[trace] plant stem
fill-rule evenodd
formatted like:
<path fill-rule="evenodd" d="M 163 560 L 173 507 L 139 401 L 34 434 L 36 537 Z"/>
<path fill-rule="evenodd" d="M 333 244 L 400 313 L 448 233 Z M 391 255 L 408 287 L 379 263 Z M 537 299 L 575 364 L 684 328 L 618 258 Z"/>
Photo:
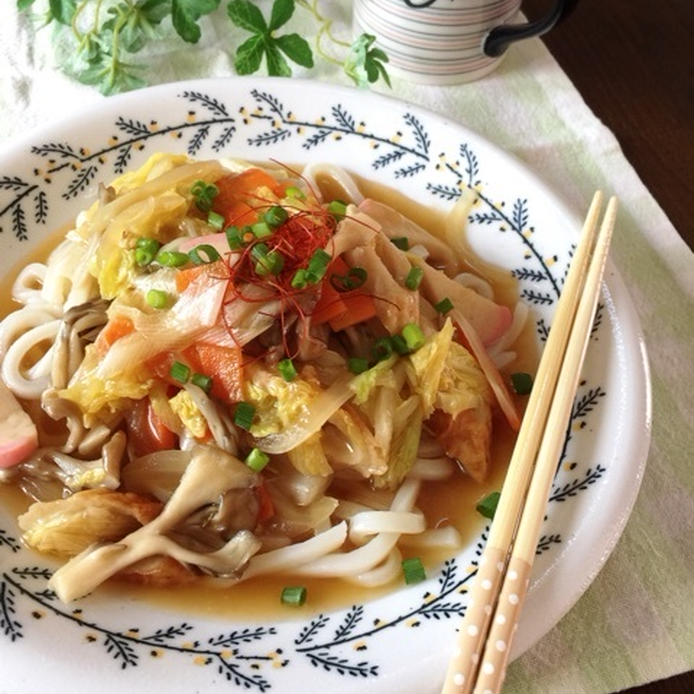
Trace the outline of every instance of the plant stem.
<path fill-rule="evenodd" d="M 116 76 L 116 71 L 118 67 L 119 47 L 119 35 L 121 30 L 127 21 L 128 15 L 124 13 L 120 13 L 117 21 L 114 26 L 113 31 L 112 46 L 111 63 L 109 69 L 109 85 L 111 88 L 115 84 Z"/>
<path fill-rule="evenodd" d="M 314 0 L 310 3 L 306 0 L 296 0 L 298 4 L 311 13 L 320 26 L 315 41 L 315 48 L 317 53 L 325 60 L 337 65 L 342 65 L 342 61 L 335 58 L 324 51 L 321 44 L 321 40 L 323 36 L 327 36 L 330 41 L 335 44 L 349 49 L 350 44 L 336 38 L 332 33 L 331 28 L 334 21 L 325 17 L 321 14 L 318 8 L 318 0 Z"/>
<path fill-rule="evenodd" d="M 102 3 L 102 0 L 97 0 L 95 11 L 94 20 L 92 28 L 92 34 L 98 32 L 100 11 Z"/>
<path fill-rule="evenodd" d="M 71 21 L 71 28 L 74 35 L 76 39 L 80 42 L 83 40 L 84 36 L 80 31 L 78 27 L 78 19 L 80 15 L 86 6 L 89 0 L 81 0 L 80 4 L 76 8 Z"/>

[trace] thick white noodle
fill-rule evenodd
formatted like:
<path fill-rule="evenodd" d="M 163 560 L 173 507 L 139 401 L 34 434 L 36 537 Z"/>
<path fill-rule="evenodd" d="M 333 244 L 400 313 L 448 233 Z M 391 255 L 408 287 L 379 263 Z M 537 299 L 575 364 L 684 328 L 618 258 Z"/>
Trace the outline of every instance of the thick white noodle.
<path fill-rule="evenodd" d="M 383 562 L 394 547 L 400 536 L 400 532 L 384 532 L 376 535 L 364 545 L 354 550 L 326 555 L 316 560 L 294 568 L 293 572 L 300 575 L 324 577 L 340 577 L 351 576 L 369 571 Z M 418 480 L 406 480 L 398 490 L 393 500 L 390 510 L 397 512 L 410 511 L 414 505 L 420 485 Z"/>
<path fill-rule="evenodd" d="M 0 322 L 0 359 L 2 359 L 11 345 L 22 335 L 34 328 L 45 324 L 58 318 L 56 312 L 46 305 L 41 302 L 37 308 L 33 303 L 10 314 Z"/>
<path fill-rule="evenodd" d="M 415 535 L 403 535 L 399 544 L 412 548 L 429 548 L 458 549 L 462 547 L 462 538 L 458 530 L 452 526 L 447 526 L 441 528 L 431 529 Z"/>
<path fill-rule="evenodd" d="M 46 274 L 47 269 L 46 265 L 36 262 L 28 265 L 21 270 L 16 279 L 13 285 L 12 292 L 12 296 L 14 300 L 23 304 L 27 304 L 41 301 L 41 290 Z"/>
<path fill-rule="evenodd" d="M 365 572 L 352 576 L 344 577 L 350 582 L 367 588 L 381 586 L 392 581 L 397 577 L 402 574 L 402 555 L 396 546 L 387 556 L 384 562 L 375 568 Z"/>
<path fill-rule="evenodd" d="M 89 272 L 89 259 L 93 257 L 99 241 L 98 235 L 86 240 L 79 237 L 67 237 L 50 255 L 43 283 L 41 294 L 43 299 L 51 305 L 61 307 L 65 310 L 71 307 L 85 303 L 96 296 L 96 282 Z"/>
<path fill-rule="evenodd" d="M 346 193 L 352 202 L 357 205 L 361 203 L 364 198 L 353 178 L 341 167 L 331 164 L 316 162 L 307 165 L 302 172 L 302 176 L 315 192 L 320 196 L 320 190 L 315 179 L 321 175 L 330 177 L 339 184 Z"/>
<path fill-rule="evenodd" d="M 61 320 L 53 320 L 45 324 L 40 325 L 30 330 L 17 339 L 9 346 L 2 362 L 1 374 L 4 382 L 16 396 L 26 399 L 39 399 L 42 393 L 50 387 L 50 375 L 52 355 L 52 346 L 40 360 L 24 374 L 21 367 L 29 352 L 45 340 L 55 341 L 61 324 Z"/>
<path fill-rule="evenodd" d="M 452 476 L 455 470 L 454 463 L 448 458 L 443 456 L 438 458 L 417 458 L 414 464 L 408 473 L 408 477 L 424 480 L 433 481 L 437 481 L 447 479 Z"/>
<path fill-rule="evenodd" d="M 462 285 L 473 290 L 482 296 L 493 301 L 494 299 L 494 292 L 490 283 L 475 274 L 464 272 L 457 275 L 454 279 Z"/>
<path fill-rule="evenodd" d="M 243 580 L 259 575 L 264 575 L 289 570 L 293 571 L 297 566 L 314 560 L 338 549 L 345 541 L 347 534 L 347 525 L 344 521 L 327 531 L 302 542 L 254 556 L 250 561 L 247 568 L 242 577 Z"/>
<path fill-rule="evenodd" d="M 372 511 L 365 511 L 352 516 L 349 520 L 349 538 L 354 544 L 362 545 L 371 537 L 379 533 L 388 533 L 392 532 L 404 534 L 415 534 L 423 532 L 426 528 L 426 522 L 422 512 Z"/>
<path fill-rule="evenodd" d="M 349 519 L 358 513 L 375 510 L 368 506 L 350 501 L 340 500 L 339 504 L 333 515 L 333 516 L 342 520 Z"/>

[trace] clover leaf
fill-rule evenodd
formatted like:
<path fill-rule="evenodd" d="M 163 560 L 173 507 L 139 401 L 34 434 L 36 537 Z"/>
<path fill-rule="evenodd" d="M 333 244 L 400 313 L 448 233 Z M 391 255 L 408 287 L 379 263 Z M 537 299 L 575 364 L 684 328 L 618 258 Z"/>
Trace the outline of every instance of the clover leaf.
<path fill-rule="evenodd" d="M 297 64 L 308 68 L 313 67 L 313 56 L 310 46 L 302 37 L 295 33 L 274 36 L 275 31 L 287 23 L 293 14 L 295 7 L 295 0 L 275 0 L 272 6 L 268 23 L 261 12 L 250 0 L 231 0 L 227 7 L 228 16 L 235 25 L 252 33 L 251 37 L 238 47 L 235 55 L 234 62 L 237 73 L 243 75 L 258 71 L 264 55 L 268 74 L 274 76 L 291 76 L 292 70 L 285 57 Z"/>
<path fill-rule="evenodd" d="M 197 22 L 200 17 L 210 13 L 216 9 L 219 5 L 220 0 L 171 0 L 171 13 L 173 26 L 179 35 L 186 41 L 192 43 L 196 43 L 199 39 L 201 35 L 201 30 Z"/>
<path fill-rule="evenodd" d="M 391 87 L 390 78 L 384 65 L 389 60 L 387 55 L 379 48 L 370 48 L 377 38 L 373 35 L 362 33 L 351 45 L 349 53 L 343 65 L 345 73 L 359 86 L 364 87 L 382 77 L 386 84 Z"/>

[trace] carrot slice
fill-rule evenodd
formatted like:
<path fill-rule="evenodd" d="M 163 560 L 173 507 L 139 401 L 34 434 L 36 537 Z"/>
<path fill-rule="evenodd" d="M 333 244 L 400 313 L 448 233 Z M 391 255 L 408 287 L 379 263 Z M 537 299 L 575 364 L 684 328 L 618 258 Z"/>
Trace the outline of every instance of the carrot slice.
<path fill-rule="evenodd" d="M 258 220 L 258 214 L 250 205 L 243 201 L 238 201 L 233 203 L 224 211 L 225 223 L 228 226 L 232 225 L 237 226 L 242 226 L 255 224 Z"/>
<path fill-rule="evenodd" d="M 370 319 L 377 315 L 373 300 L 370 296 L 360 293 L 356 293 L 342 298 L 346 308 L 346 313 L 341 316 L 330 321 L 330 327 L 335 331 L 339 331 Z"/>
<path fill-rule="evenodd" d="M 180 384 L 172 379 L 170 375 L 171 366 L 175 360 L 172 352 L 162 352 L 150 358 L 144 363 L 148 371 L 157 379 L 170 383 L 175 383 L 180 386 Z"/>
<path fill-rule="evenodd" d="M 254 202 L 254 193 L 260 188 L 268 188 L 278 196 L 284 195 L 285 185 L 279 182 L 268 173 L 258 168 L 252 168 L 238 174 L 234 174 L 223 177 L 216 182 L 218 193 L 213 202 L 213 209 L 226 217 L 233 206 L 240 202 Z"/>
<path fill-rule="evenodd" d="M 315 307 L 311 315 L 311 320 L 314 325 L 319 325 L 337 318 L 345 314 L 347 310 L 347 308 L 339 292 L 330 284 L 329 280 L 325 280 L 322 285 L 320 298 Z"/>
<path fill-rule="evenodd" d="M 321 287 L 321 297 L 316 305 L 312 314 L 312 321 L 316 326 L 328 321 L 335 332 L 369 319 L 377 315 L 372 298 L 358 291 L 338 292 L 333 286 L 330 279 L 333 274 L 345 276 L 350 268 L 342 258 L 338 257 L 331 262 Z"/>
<path fill-rule="evenodd" d="M 241 349 L 227 347 L 206 343 L 198 342 L 183 351 L 183 355 L 194 370 L 212 378 L 212 395 L 227 402 L 237 402 L 243 399 L 243 361 Z"/>
<path fill-rule="evenodd" d="M 177 291 L 181 293 L 196 279 L 204 272 L 206 271 L 206 265 L 201 265 L 190 268 L 180 270 L 176 273 L 175 280 Z"/>
<path fill-rule="evenodd" d="M 134 330 L 134 324 L 129 318 L 121 316 L 114 316 L 106 325 L 99 334 L 95 342 L 97 351 L 101 356 L 105 355 L 111 345 L 119 339 L 133 332 Z"/>
<path fill-rule="evenodd" d="M 254 488 L 259 505 L 258 519 L 257 520 L 259 524 L 271 518 L 275 515 L 275 509 L 270 495 L 264 483 L 262 483 L 257 487 Z"/>

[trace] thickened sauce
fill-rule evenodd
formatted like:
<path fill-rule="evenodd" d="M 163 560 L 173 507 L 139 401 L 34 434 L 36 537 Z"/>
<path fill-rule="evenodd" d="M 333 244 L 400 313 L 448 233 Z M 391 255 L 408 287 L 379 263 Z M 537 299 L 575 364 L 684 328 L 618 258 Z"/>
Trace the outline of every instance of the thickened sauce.
<path fill-rule="evenodd" d="M 391 584 L 377 588 L 361 588 L 339 579 L 313 579 L 288 575 L 263 576 L 228 587 L 221 588 L 197 584 L 176 588 L 151 588 L 113 580 L 98 588 L 100 592 L 131 601 L 151 604 L 168 609 L 219 618 L 289 618 L 345 606 L 376 598 L 405 586 L 401 577 Z M 492 450 L 492 472 L 486 483 L 478 484 L 461 471 L 444 481 L 423 483 L 416 505 L 424 513 L 429 528 L 453 525 L 460 531 L 465 545 L 477 535 L 487 521 L 475 511 L 477 501 L 492 491 L 500 490 L 516 436 L 498 411 L 494 419 Z M 444 223 L 444 214 L 412 201 L 396 191 L 365 179 L 356 178 L 363 195 L 385 202 L 437 236 L 436 228 Z M 31 262 L 44 261 L 52 250 L 64 237 L 67 227 L 51 235 L 28 254 L 23 264 L 9 271 L 0 282 L 0 319 L 20 306 L 11 299 L 11 288 L 20 270 Z M 531 320 L 514 346 L 518 358 L 504 371 L 523 371 L 534 373 L 538 361 Z M 512 307 L 517 297 L 515 281 L 508 272 L 500 271 L 488 278 L 494 288 L 497 301 Z M 31 502 L 17 489 L 8 485 L 0 485 L 0 503 L 16 518 Z M 450 551 L 423 551 L 404 547 L 402 551 L 403 557 L 421 556 L 429 575 L 434 575 L 441 562 L 450 556 Z M 304 607 L 287 607 L 280 603 L 281 590 L 288 585 L 301 585 L 307 587 L 308 597 Z M 346 197 L 339 187 L 325 185 L 321 180 L 320 185 L 326 199 Z M 524 408 L 524 398 L 517 398 L 517 408 Z"/>

